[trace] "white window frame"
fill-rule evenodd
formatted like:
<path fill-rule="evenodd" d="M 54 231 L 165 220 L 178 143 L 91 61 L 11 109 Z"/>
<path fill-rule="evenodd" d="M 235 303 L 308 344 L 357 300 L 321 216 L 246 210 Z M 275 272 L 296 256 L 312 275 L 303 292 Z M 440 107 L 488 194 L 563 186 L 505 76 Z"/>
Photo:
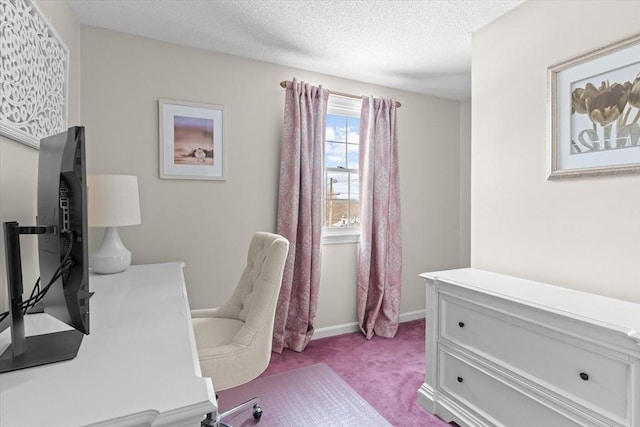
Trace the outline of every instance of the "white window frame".
<path fill-rule="evenodd" d="M 361 108 L 362 100 L 358 98 L 345 97 L 338 95 L 330 94 L 327 107 L 327 114 L 331 114 L 336 115 L 352 117 L 360 119 L 361 114 Z M 329 244 L 337 244 L 358 243 L 360 239 L 360 226 L 356 227 L 323 227 L 322 234 L 322 243 L 326 245 Z M 323 200 L 325 198 L 323 185 Z"/>

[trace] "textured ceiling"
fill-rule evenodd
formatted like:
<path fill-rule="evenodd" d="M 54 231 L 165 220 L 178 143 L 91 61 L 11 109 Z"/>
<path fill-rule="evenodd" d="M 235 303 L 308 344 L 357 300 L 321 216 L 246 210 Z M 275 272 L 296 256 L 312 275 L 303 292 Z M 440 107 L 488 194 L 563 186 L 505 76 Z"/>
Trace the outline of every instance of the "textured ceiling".
<path fill-rule="evenodd" d="M 520 4 L 525 0 L 424 0 L 420 1 L 388 0 L 302 0 L 298 1 L 258 0 L 221 0 L 199 1 L 152 0 L 71 0 L 69 4 L 81 23 L 179 44 L 396 88 L 414 92 L 461 100 L 470 98 L 471 76 L 471 33 Z"/>

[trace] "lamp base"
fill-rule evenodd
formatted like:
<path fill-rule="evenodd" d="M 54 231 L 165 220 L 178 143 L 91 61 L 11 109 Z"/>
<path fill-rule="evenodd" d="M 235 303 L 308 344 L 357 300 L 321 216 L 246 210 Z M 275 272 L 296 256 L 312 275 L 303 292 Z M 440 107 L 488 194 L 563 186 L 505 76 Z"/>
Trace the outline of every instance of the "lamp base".
<path fill-rule="evenodd" d="M 125 247 L 120 238 L 117 227 L 106 227 L 103 239 L 100 245 L 89 257 L 90 266 L 93 272 L 100 274 L 109 274 L 118 273 L 126 270 L 131 263 L 131 252 Z"/>

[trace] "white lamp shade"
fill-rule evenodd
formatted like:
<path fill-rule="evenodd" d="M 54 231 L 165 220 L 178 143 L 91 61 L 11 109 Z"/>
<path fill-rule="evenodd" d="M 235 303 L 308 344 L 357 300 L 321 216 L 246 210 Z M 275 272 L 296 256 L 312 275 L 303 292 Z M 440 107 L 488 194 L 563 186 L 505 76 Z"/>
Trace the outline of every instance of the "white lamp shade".
<path fill-rule="evenodd" d="M 88 175 L 88 209 L 89 227 L 113 227 L 141 224 L 140 208 L 137 176 L 121 175 Z"/>

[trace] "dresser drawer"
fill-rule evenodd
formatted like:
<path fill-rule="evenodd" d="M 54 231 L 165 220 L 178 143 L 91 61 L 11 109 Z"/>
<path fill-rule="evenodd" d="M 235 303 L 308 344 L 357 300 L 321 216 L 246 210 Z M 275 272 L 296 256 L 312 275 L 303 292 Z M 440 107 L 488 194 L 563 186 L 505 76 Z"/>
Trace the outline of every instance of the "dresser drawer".
<path fill-rule="evenodd" d="M 441 390 L 447 393 L 455 400 L 476 412 L 481 417 L 485 419 L 486 425 L 495 426 L 520 427 L 539 427 L 543 426 L 564 427 L 573 427 L 581 425 L 515 389 L 495 377 L 488 374 L 472 365 L 461 356 L 455 356 L 444 351 L 439 351 L 439 385 Z"/>
<path fill-rule="evenodd" d="M 629 388 L 630 362 L 624 360 L 624 356 L 614 357 L 604 349 L 599 351 L 592 345 L 581 345 L 578 340 L 569 338 L 541 326 L 523 322 L 522 318 L 512 317 L 446 294 L 440 294 L 440 337 L 468 349 L 516 372 L 558 394 L 594 411 L 598 417 L 603 416 L 608 419 L 626 420 L 628 411 L 627 392 Z"/>

